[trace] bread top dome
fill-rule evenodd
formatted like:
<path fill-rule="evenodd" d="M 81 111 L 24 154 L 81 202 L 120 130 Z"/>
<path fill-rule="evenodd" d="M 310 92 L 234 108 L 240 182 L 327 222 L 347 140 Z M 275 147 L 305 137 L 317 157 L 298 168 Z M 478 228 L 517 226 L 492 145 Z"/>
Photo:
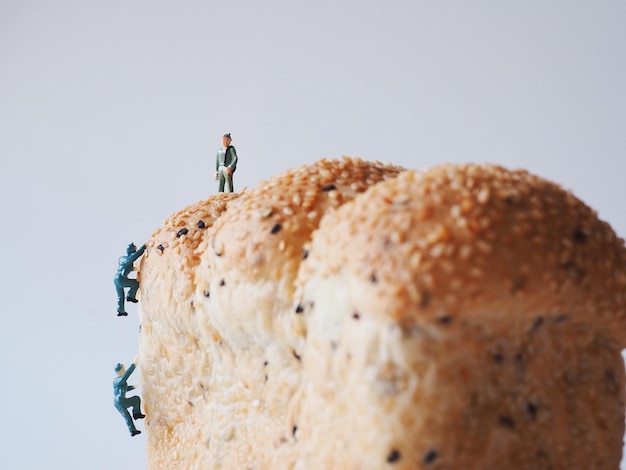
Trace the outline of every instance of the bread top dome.
<path fill-rule="evenodd" d="M 298 279 L 299 290 L 311 279 L 345 273 L 345 277 L 359 283 L 359 297 L 376 314 L 388 316 L 406 327 L 427 323 L 448 323 L 457 319 L 515 322 L 525 315 L 534 314 L 536 323 L 551 318 L 557 321 L 567 318 L 602 329 L 622 347 L 626 347 L 626 253 L 623 240 L 584 203 L 557 185 L 522 170 L 510 170 L 494 165 L 461 165 L 445 164 L 423 171 L 405 171 L 393 180 L 373 186 L 365 193 L 325 216 L 313 238 L 307 260 L 303 263 Z"/>
<path fill-rule="evenodd" d="M 357 158 L 344 158 L 334 160 L 320 160 L 311 165 L 297 167 L 261 183 L 241 196 L 215 224 L 211 237 L 206 242 L 210 244 L 213 253 L 208 255 L 208 264 L 215 264 L 217 270 L 235 270 L 244 279 L 249 281 L 268 280 L 279 281 L 285 289 L 285 295 L 290 296 L 293 292 L 293 285 L 300 263 L 307 255 L 306 246 L 322 217 L 377 183 L 394 178 L 404 169 L 398 166 L 365 161 Z"/>

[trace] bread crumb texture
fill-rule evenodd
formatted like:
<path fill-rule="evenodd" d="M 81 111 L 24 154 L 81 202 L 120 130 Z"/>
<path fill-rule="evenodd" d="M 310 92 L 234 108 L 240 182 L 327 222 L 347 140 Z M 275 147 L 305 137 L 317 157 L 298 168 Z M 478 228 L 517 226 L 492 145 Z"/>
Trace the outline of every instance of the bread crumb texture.
<path fill-rule="evenodd" d="M 243 193 L 220 193 L 174 214 L 151 236 L 140 264 L 140 364 L 146 420 L 148 462 L 150 469 L 496 469 L 617 469 L 621 458 L 624 420 L 625 372 L 620 352 L 626 345 L 626 254 L 623 241 L 588 206 L 557 185 L 524 171 L 489 165 L 442 165 L 421 171 L 345 157 L 291 169 Z"/>

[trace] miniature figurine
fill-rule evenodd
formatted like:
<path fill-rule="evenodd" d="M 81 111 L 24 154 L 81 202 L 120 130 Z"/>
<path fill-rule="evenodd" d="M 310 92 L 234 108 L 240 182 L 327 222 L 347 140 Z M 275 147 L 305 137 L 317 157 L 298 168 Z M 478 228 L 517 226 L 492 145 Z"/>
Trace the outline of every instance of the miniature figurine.
<path fill-rule="evenodd" d="M 113 382 L 114 396 L 114 404 L 116 408 L 125 419 L 131 437 L 141 433 L 141 431 L 136 429 L 133 420 L 142 419 L 146 417 L 141 412 L 141 400 L 139 396 L 126 397 L 126 392 L 134 390 L 135 386 L 128 385 L 127 381 L 129 377 L 135 369 L 138 359 L 137 357 L 127 370 L 123 364 L 118 363 L 115 368 L 117 375 Z M 130 406 L 132 409 L 132 419 L 128 410 Z"/>
<path fill-rule="evenodd" d="M 216 167 L 214 177 L 215 181 L 219 182 L 218 192 L 224 192 L 225 183 L 227 182 L 229 191 L 227 192 L 233 192 L 233 175 L 236 169 L 238 159 L 235 147 L 231 145 L 232 140 L 229 132 L 222 137 L 223 147 L 219 149 L 216 158 Z"/>
<path fill-rule="evenodd" d="M 117 316 L 128 316 L 125 310 L 124 297 L 124 288 L 129 288 L 128 296 L 126 298 L 127 301 L 137 303 L 136 294 L 139 287 L 139 281 L 128 277 L 134 268 L 133 263 L 142 255 L 146 248 L 145 244 L 141 246 L 138 250 L 133 242 L 127 246 L 127 254 L 119 258 L 118 263 L 118 268 L 114 280 L 115 285 L 118 297 L 118 303 Z"/>

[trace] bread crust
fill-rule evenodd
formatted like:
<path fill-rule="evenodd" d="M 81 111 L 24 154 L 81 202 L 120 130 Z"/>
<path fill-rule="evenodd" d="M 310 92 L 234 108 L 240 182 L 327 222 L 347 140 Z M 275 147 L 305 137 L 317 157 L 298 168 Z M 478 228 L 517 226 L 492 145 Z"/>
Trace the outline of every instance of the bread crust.
<path fill-rule="evenodd" d="M 312 235 L 322 217 L 380 181 L 397 176 L 403 169 L 397 166 L 344 157 L 336 160 L 323 160 L 287 171 L 226 202 L 220 194 L 175 215 L 148 242 L 148 253 L 140 267 L 141 282 L 146 288 L 142 295 L 141 361 L 147 372 L 144 381 L 144 398 L 148 427 L 148 459 L 150 468 L 168 468 L 174 460 L 183 467 L 266 468 L 272 462 L 278 468 L 295 458 L 293 415 L 302 378 L 300 357 L 304 339 L 302 326 L 294 316 L 294 281 Z M 152 255 L 164 237 L 175 243 L 181 228 L 194 226 L 197 211 L 206 206 L 218 206 L 205 231 L 193 231 L 194 245 L 170 246 L 171 259 Z"/>
<path fill-rule="evenodd" d="M 323 219 L 296 282 L 302 303 L 314 305 L 304 313 L 308 339 L 303 358 L 308 385 L 299 430 L 303 442 L 339 442 L 336 449 L 321 456 L 314 447 L 302 452 L 308 460 L 305 468 L 385 468 L 385 462 L 397 468 L 531 469 L 546 468 L 619 468 L 624 430 L 624 368 L 620 353 L 624 343 L 624 243 L 590 208 L 557 185 L 522 171 L 512 171 L 493 165 L 444 165 L 420 172 L 406 171 L 392 181 L 380 184 Z M 326 410 L 322 419 L 315 419 L 315 408 Z"/>
<path fill-rule="evenodd" d="M 495 165 L 443 165 L 420 172 L 344 157 L 287 171 L 240 195 L 216 195 L 173 216 L 152 236 L 141 264 L 141 367 L 148 436 L 149 468 L 373 468 L 476 469 L 487 468 L 618 468 L 624 432 L 624 367 L 619 351 L 626 346 L 625 321 L 626 256 L 623 241 L 585 204 L 555 184 L 521 170 L 512 171 Z M 196 230 L 199 218 L 205 227 Z"/>

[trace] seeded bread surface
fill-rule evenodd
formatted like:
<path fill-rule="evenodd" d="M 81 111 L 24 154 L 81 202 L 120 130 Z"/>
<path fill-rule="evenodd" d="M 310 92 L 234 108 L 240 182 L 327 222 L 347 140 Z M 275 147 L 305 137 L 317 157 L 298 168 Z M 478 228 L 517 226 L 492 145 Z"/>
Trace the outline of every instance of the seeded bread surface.
<path fill-rule="evenodd" d="M 150 239 L 140 266 L 140 356 L 149 468 L 430 469 L 572 469 L 619 468 L 624 430 L 624 367 L 620 352 L 626 345 L 626 257 L 623 241 L 585 204 L 555 184 L 520 170 L 514 171 L 492 165 L 443 165 L 420 171 L 348 158 L 319 162 L 287 171 L 242 194 L 217 194 L 172 216 Z"/>

